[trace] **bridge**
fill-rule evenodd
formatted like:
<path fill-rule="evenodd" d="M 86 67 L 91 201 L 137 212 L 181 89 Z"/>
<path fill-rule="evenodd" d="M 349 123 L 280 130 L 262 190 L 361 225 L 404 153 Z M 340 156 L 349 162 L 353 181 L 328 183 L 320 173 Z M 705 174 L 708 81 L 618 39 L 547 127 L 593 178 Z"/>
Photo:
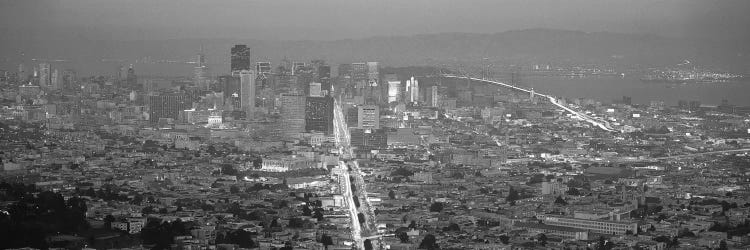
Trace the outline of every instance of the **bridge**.
<path fill-rule="evenodd" d="M 565 111 L 572 114 L 574 118 L 582 120 L 591 124 L 603 130 L 610 132 L 617 132 L 617 130 L 613 129 L 607 121 L 592 117 L 586 114 L 572 109 L 563 104 L 555 97 L 550 95 L 537 93 L 531 90 L 508 84 L 492 80 L 477 78 L 466 76 L 460 76 L 449 74 L 442 74 L 441 76 L 446 78 L 465 79 L 492 84 L 508 88 L 515 90 L 524 92 L 548 99 L 552 104 Z"/>

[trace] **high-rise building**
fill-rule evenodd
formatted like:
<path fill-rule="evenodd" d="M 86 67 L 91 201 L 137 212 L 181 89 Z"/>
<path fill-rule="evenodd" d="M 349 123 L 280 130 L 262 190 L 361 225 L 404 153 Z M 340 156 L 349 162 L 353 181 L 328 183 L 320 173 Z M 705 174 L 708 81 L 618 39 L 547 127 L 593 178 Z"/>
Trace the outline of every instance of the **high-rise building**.
<path fill-rule="evenodd" d="M 27 79 L 27 74 L 26 69 L 24 64 L 19 64 L 18 68 L 18 72 L 19 78 L 21 81 L 26 81 Z"/>
<path fill-rule="evenodd" d="M 334 98 L 327 96 L 323 97 L 306 97 L 305 120 L 305 129 L 308 131 L 315 131 L 330 134 L 333 132 Z"/>
<path fill-rule="evenodd" d="M 281 105 L 280 106 L 280 112 L 284 134 L 288 135 L 294 135 L 303 132 L 305 128 L 305 120 L 306 98 L 304 95 L 296 94 L 282 94 L 280 98 Z"/>
<path fill-rule="evenodd" d="M 131 87 L 135 86 L 137 83 L 137 77 L 134 69 L 132 64 L 131 64 L 127 71 L 126 81 L 128 86 Z"/>
<path fill-rule="evenodd" d="M 72 90 L 77 88 L 76 84 L 77 78 L 77 74 L 74 70 L 68 69 L 63 71 L 62 82 L 62 88 L 69 90 Z"/>
<path fill-rule="evenodd" d="M 236 45 L 231 48 L 231 56 L 230 67 L 232 72 L 238 72 L 242 70 L 251 70 L 250 59 L 250 48 L 247 47 L 247 45 Z"/>
<path fill-rule="evenodd" d="M 206 64 L 206 60 L 203 52 L 203 48 L 201 45 L 200 51 L 197 56 L 197 65 L 194 69 L 194 83 L 199 89 L 203 90 L 207 90 L 209 87 L 208 68 Z"/>
<path fill-rule="evenodd" d="M 379 107 L 374 105 L 364 105 L 358 107 L 358 128 L 363 129 L 380 129 L 379 122 Z"/>
<path fill-rule="evenodd" d="M 374 87 L 379 85 L 379 66 L 378 62 L 367 62 L 367 80 L 368 86 Z"/>
<path fill-rule="evenodd" d="M 367 63 L 352 63 L 351 66 L 351 74 L 352 78 L 355 82 L 355 84 L 360 85 L 360 84 L 363 86 L 358 86 L 356 87 L 362 88 L 367 81 L 368 73 Z"/>
<path fill-rule="evenodd" d="M 348 76 L 351 77 L 352 75 L 352 64 L 340 64 L 338 68 L 338 76 L 340 77 L 344 77 Z"/>
<path fill-rule="evenodd" d="M 158 122 L 160 118 L 170 118 L 176 120 L 179 118 L 180 111 L 186 110 L 192 108 L 192 102 L 189 96 L 184 94 L 161 94 L 163 95 L 148 96 L 149 116 L 149 120 L 154 123 Z"/>
<path fill-rule="evenodd" d="M 385 76 L 385 81 L 387 84 L 387 101 L 388 103 L 401 101 L 400 100 L 401 92 L 401 82 L 398 78 L 396 74 L 389 74 Z"/>
<path fill-rule="evenodd" d="M 324 96 L 323 92 L 321 83 L 313 82 L 309 84 L 309 96 L 312 97 L 320 97 Z"/>
<path fill-rule="evenodd" d="M 431 89 L 431 94 L 432 92 L 431 99 L 431 106 L 434 107 L 438 107 L 440 106 L 440 102 L 439 87 L 437 86 L 432 86 Z"/>
<path fill-rule="evenodd" d="M 412 76 L 409 81 L 408 79 L 407 82 L 407 87 L 409 94 L 409 102 L 419 102 L 419 85 L 417 80 Z"/>
<path fill-rule="evenodd" d="M 224 76 L 220 76 L 218 80 L 222 90 L 224 96 L 225 106 L 231 107 L 231 110 L 241 110 L 240 93 L 240 78 L 237 76 L 226 75 Z"/>
<path fill-rule="evenodd" d="M 256 62 L 256 71 L 259 75 L 264 74 L 270 74 L 272 71 L 272 66 L 270 62 Z"/>
<path fill-rule="evenodd" d="M 255 110 L 255 106 L 256 88 L 255 84 L 256 76 L 255 72 L 251 70 L 242 70 L 239 72 L 240 78 L 240 95 L 241 109 L 247 113 L 247 117 L 252 117 L 252 114 Z"/>
<path fill-rule="evenodd" d="M 39 66 L 39 76 L 38 74 L 39 80 L 39 86 L 43 88 L 49 88 L 51 81 L 51 67 L 49 63 L 40 63 Z"/>
<path fill-rule="evenodd" d="M 61 76 L 59 71 L 57 70 L 59 69 L 54 69 L 52 72 L 52 74 L 50 80 L 50 89 L 58 89 L 60 88 Z"/>

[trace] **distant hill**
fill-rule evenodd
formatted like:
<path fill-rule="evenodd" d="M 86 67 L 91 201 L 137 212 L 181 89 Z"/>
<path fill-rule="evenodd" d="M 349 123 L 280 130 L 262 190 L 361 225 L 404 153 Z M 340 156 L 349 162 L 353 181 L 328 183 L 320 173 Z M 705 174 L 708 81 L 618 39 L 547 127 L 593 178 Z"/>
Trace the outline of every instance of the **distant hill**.
<path fill-rule="evenodd" d="M 175 40 L 119 41 L 67 38 L 36 38 L 32 41 L 8 37 L 0 37 L 0 55 L 2 55 L 4 68 L 16 67 L 15 58 L 21 52 L 36 58 L 63 58 L 76 61 L 69 66 L 81 70 L 85 68 L 100 70 L 109 70 L 115 66 L 98 61 L 102 58 L 133 60 L 147 56 L 156 59 L 192 60 L 200 45 L 205 47 L 209 63 L 213 65 L 215 72 L 225 72 L 228 68 L 229 48 L 234 44 L 249 44 L 255 60 L 278 62 L 285 57 L 291 60 L 308 61 L 312 59 L 325 59 L 333 64 L 360 61 L 378 61 L 386 65 L 398 66 L 417 65 L 435 65 L 458 62 L 479 62 L 486 58 L 496 63 L 607 63 L 618 65 L 662 66 L 675 64 L 687 59 L 699 64 L 745 73 L 750 71 L 750 44 L 725 42 L 693 41 L 649 35 L 626 34 L 601 32 L 593 33 L 574 31 L 543 29 L 529 29 L 492 34 L 450 33 L 326 41 L 267 41 L 260 39 L 195 39 Z M 190 74 L 191 66 L 178 66 L 180 74 Z"/>

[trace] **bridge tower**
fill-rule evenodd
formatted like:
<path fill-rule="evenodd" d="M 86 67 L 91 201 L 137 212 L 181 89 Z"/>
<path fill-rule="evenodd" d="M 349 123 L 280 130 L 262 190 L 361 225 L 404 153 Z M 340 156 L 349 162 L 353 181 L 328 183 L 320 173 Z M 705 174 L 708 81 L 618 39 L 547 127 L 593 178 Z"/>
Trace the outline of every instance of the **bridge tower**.
<path fill-rule="evenodd" d="M 530 88 L 530 98 L 529 96 L 530 101 L 534 102 L 535 94 L 535 92 L 533 88 L 534 87 Z"/>

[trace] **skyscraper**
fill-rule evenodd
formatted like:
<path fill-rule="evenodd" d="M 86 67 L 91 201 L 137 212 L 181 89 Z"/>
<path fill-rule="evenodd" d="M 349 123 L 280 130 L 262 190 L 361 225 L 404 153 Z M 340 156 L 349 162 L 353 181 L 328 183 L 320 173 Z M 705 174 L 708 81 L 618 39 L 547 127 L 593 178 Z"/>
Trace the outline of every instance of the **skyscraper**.
<path fill-rule="evenodd" d="M 316 131 L 331 134 L 333 131 L 333 123 L 334 101 L 332 97 L 327 96 L 323 97 L 306 97 L 305 118 L 305 129 L 308 131 Z"/>
<path fill-rule="evenodd" d="M 379 82 L 379 63 L 377 62 L 367 62 L 367 80 L 368 86 L 373 87 L 378 86 Z"/>
<path fill-rule="evenodd" d="M 282 94 L 280 98 L 281 105 L 280 108 L 280 112 L 284 134 L 289 136 L 303 132 L 305 128 L 305 120 L 306 98 L 304 95 L 296 94 Z"/>
<path fill-rule="evenodd" d="M 232 72 L 238 72 L 242 70 L 251 70 L 250 61 L 250 49 L 245 45 L 236 45 L 231 48 L 231 58 L 230 67 Z"/>
<path fill-rule="evenodd" d="M 225 101 L 224 105 L 231 107 L 232 110 L 238 110 L 241 108 L 240 95 L 240 79 L 238 76 L 227 75 L 219 77 L 219 83 L 222 89 Z"/>
<path fill-rule="evenodd" d="M 388 85 L 387 94 L 387 100 L 390 104 L 392 102 L 396 102 L 400 101 L 401 91 L 401 82 L 397 77 L 395 74 L 388 74 L 390 75 L 386 75 L 385 80 L 386 81 Z"/>
<path fill-rule="evenodd" d="M 358 107 L 358 128 L 363 129 L 380 129 L 379 122 L 379 107 L 374 105 L 364 105 Z"/>
<path fill-rule="evenodd" d="M 135 71 L 132 64 L 131 64 L 127 71 L 126 82 L 127 82 L 127 86 L 132 87 L 136 85 L 137 83 L 137 77 L 135 73 Z"/>
<path fill-rule="evenodd" d="M 203 48 L 201 45 L 200 51 L 197 56 L 197 65 L 194 69 L 194 83 L 198 88 L 202 90 L 206 90 L 209 88 L 208 69 L 206 62 L 205 56 L 203 53 Z"/>
<path fill-rule="evenodd" d="M 415 102 L 419 102 L 419 85 L 417 80 L 412 76 L 407 82 L 407 88 L 409 92 L 409 101 L 413 103 Z"/>
<path fill-rule="evenodd" d="M 254 71 L 250 70 L 242 70 L 239 72 L 240 78 L 240 95 L 241 109 L 247 113 L 247 117 L 252 117 L 252 114 L 255 110 L 255 104 L 256 90 L 255 85 L 256 75 Z"/>
<path fill-rule="evenodd" d="M 39 66 L 39 86 L 43 88 L 49 88 L 49 86 L 51 82 L 51 67 L 49 63 L 40 63 Z"/>
<path fill-rule="evenodd" d="M 60 72 L 57 70 L 59 69 L 54 69 L 52 72 L 50 80 L 50 89 L 59 89 L 60 87 L 60 83 L 61 79 Z"/>
<path fill-rule="evenodd" d="M 440 105 L 439 87 L 437 86 L 432 86 L 431 89 L 432 94 L 431 97 L 431 106 L 434 107 L 439 107 Z"/>

